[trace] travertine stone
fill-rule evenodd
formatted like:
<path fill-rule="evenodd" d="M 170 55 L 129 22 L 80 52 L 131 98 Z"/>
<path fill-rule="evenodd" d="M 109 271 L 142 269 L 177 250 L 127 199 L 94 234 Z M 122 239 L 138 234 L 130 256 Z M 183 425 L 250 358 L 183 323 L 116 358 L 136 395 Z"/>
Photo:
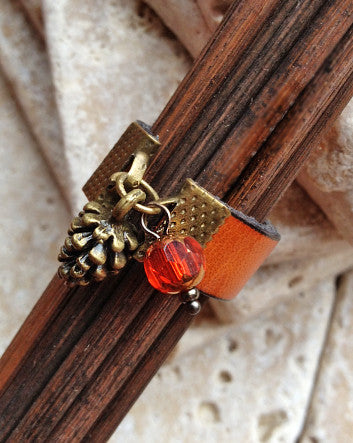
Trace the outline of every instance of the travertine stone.
<path fill-rule="evenodd" d="M 69 163 L 69 173 L 73 183 L 73 204 L 76 209 L 80 208 L 84 200 L 81 187 L 130 122 L 138 118 L 152 124 L 189 68 L 189 59 L 179 42 L 167 35 L 163 26 L 147 7 L 137 10 L 139 2 L 119 0 L 112 2 L 102 2 L 98 0 L 65 0 L 58 2 L 44 0 L 43 5 L 47 42 L 50 54 L 60 115 L 62 122 L 64 141 Z"/>
<path fill-rule="evenodd" d="M 306 190 L 310 195 L 313 200 L 317 202 L 321 207 L 337 230 L 343 237 L 353 245 L 353 231 L 351 222 L 353 215 L 353 188 L 345 191 L 323 192 L 304 170 L 298 177 L 298 181 Z"/>
<path fill-rule="evenodd" d="M 4 73 L 15 94 L 34 135 L 38 142 L 42 152 L 66 197 L 69 201 L 72 183 L 67 173 L 67 166 L 62 144 L 60 124 L 55 102 L 53 87 L 48 59 L 44 45 L 38 35 L 31 27 L 24 15 L 23 9 L 15 2 L 4 0 L 0 2 L 0 63 Z"/>
<path fill-rule="evenodd" d="M 202 346 L 185 355 L 175 358 L 172 363 L 162 368 L 124 420 L 111 440 L 129 442 L 142 441 L 146 443 L 243 442 L 259 443 L 266 442 L 294 442 L 299 434 L 304 420 L 330 313 L 335 290 L 333 281 L 329 280 L 285 303 L 278 305 L 273 311 L 239 327 L 229 326 L 227 333 L 214 338 L 207 346 Z M 188 340 L 187 334 L 183 339 Z"/>
<path fill-rule="evenodd" d="M 271 308 L 283 300 L 287 299 L 300 292 L 312 287 L 324 278 L 333 277 L 345 271 L 353 266 L 353 256 L 351 248 L 348 244 L 345 251 L 338 252 L 333 252 L 321 258 L 294 261 L 281 264 L 262 267 L 249 281 L 243 289 L 234 300 L 226 303 L 220 303 L 215 300 L 211 300 L 212 307 L 220 321 L 224 323 L 228 323 L 232 322 L 236 323 L 243 322 L 267 309 Z"/>
<path fill-rule="evenodd" d="M 335 253 L 346 251 L 348 245 L 337 232 L 320 208 L 313 202 L 298 184 L 293 183 L 288 189 L 271 213 L 269 217 L 271 221 L 281 234 L 281 240 L 267 260 L 265 264 L 274 264 L 281 263 L 285 261 L 321 257 Z"/>
<path fill-rule="evenodd" d="M 353 101 L 352 99 L 334 125 L 325 136 L 319 146 L 313 153 L 308 161 L 304 166 L 298 178 L 299 182 L 306 190 L 313 199 L 317 202 L 340 233 L 349 241 L 353 244 L 353 226 L 352 222 L 353 216 Z"/>
<path fill-rule="evenodd" d="M 314 392 L 302 438 L 300 439 L 300 443 L 348 443 L 352 441 L 353 419 L 353 346 L 352 338 L 353 332 L 353 270 L 343 277 L 340 283 L 330 331 L 324 353 Z"/>
<path fill-rule="evenodd" d="M 187 49 L 193 57 L 197 56 L 211 36 L 214 28 L 213 17 L 209 17 L 208 14 L 203 15 L 199 5 L 205 0 L 198 1 L 192 0 L 145 0 L 162 19 L 164 22 L 173 32 Z"/>
<path fill-rule="evenodd" d="M 42 1 L 40 0 L 21 0 L 21 2 L 26 11 L 27 11 L 28 15 L 39 34 L 42 36 L 44 35 L 44 31 L 43 26 L 44 28 L 41 6 Z"/>
<path fill-rule="evenodd" d="M 16 332 L 57 268 L 57 256 L 59 245 L 68 225 L 69 217 L 62 200 L 30 132 L 8 90 L 3 77 L 0 72 L 0 161 L 1 165 L 0 186 L 0 197 L 2 208 L 2 215 L 0 220 L 1 242 L 1 254 L 0 279 L 1 283 L 0 300 L 0 355 Z"/>
<path fill-rule="evenodd" d="M 232 0 L 197 0 L 197 3 L 208 26 L 213 32 L 222 20 L 224 15 L 228 9 L 232 2 Z"/>

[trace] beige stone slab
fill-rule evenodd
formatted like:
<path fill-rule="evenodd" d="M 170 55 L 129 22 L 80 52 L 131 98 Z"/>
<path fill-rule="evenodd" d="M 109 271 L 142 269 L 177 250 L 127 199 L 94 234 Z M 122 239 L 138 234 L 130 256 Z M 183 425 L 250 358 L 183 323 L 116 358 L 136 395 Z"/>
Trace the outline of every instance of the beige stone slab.
<path fill-rule="evenodd" d="M 353 344 L 352 340 L 353 330 L 353 271 L 343 277 L 340 283 L 329 335 L 319 372 L 310 407 L 305 428 L 300 443 L 350 443 L 353 438 L 352 434 L 353 428 Z"/>
<path fill-rule="evenodd" d="M 237 323 L 246 321 L 262 312 L 291 297 L 299 292 L 307 290 L 317 284 L 322 280 L 329 277 L 332 278 L 345 271 L 353 266 L 353 256 L 350 245 L 345 250 L 338 253 L 333 252 L 320 258 L 301 260 L 263 267 L 253 276 L 234 300 L 222 303 L 216 300 L 210 300 L 212 307 L 220 321 L 224 323 Z"/>
<path fill-rule="evenodd" d="M 213 31 L 215 30 L 222 20 L 229 7 L 232 3 L 232 0 L 197 0 L 197 3 L 206 22 L 209 28 Z"/>
<path fill-rule="evenodd" d="M 327 192 L 321 190 L 305 171 L 303 171 L 298 178 L 298 182 L 305 188 L 312 198 L 312 199 L 318 203 L 325 212 L 327 216 L 340 234 L 353 245 L 353 231 L 351 225 L 351 221 L 353 213 L 353 190 L 348 189 L 344 191 L 335 191 L 327 193 Z"/>
<path fill-rule="evenodd" d="M 331 310 L 335 290 L 333 280 L 320 283 L 316 288 L 277 306 L 273 311 L 239 327 L 229 327 L 227 332 L 213 339 L 209 343 L 175 359 L 168 365 L 163 367 L 147 388 L 120 426 L 111 441 L 156 443 L 233 442 L 284 442 L 289 443 L 295 441 L 301 430 Z"/>
<path fill-rule="evenodd" d="M 214 17 L 208 15 L 209 10 L 205 9 L 206 14 L 204 15 L 200 6 L 201 2 L 193 0 L 145 0 L 161 18 L 168 28 L 172 30 L 193 57 L 197 56 L 211 36 L 214 28 Z M 203 7 L 207 8 L 208 4 Z"/>
<path fill-rule="evenodd" d="M 10 0 L 1 0 L 0 5 L 0 64 L 7 79 L 13 90 L 17 100 L 21 107 L 34 135 L 38 142 L 42 152 L 68 201 L 70 200 L 71 181 L 67 173 L 67 166 L 62 143 L 60 123 L 57 112 L 49 63 L 44 44 L 38 35 L 32 28 L 24 15 L 23 9 L 17 3 Z"/>
<path fill-rule="evenodd" d="M 305 164 L 300 174 L 298 179 L 301 184 L 323 210 L 340 233 L 344 237 L 353 244 L 353 226 L 352 222 L 353 214 L 353 99 L 352 99 L 336 122 L 334 127 L 329 130 L 317 148 L 310 157 L 309 161 Z"/>
<path fill-rule="evenodd" d="M 43 37 L 44 37 L 44 27 L 41 6 L 41 0 L 20 0 L 34 26 L 39 34 Z"/>
<path fill-rule="evenodd" d="M 299 182 L 323 210 L 327 216 L 343 237 L 345 237 L 353 246 L 353 227 L 351 222 L 353 215 L 353 99 L 336 122 L 335 126 L 330 129 L 304 166 L 298 178 Z"/>
<path fill-rule="evenodd" d="M 56 259 L 59 247 L 66 230 L 68 222 L 68 215 L 65 206 L 43 158 L 7 88 L 2 74 L 0 72 L 0 161 L 1 165 L 0 182 L 0 198 L 2 206 L 2 215 L 0 220 L 1 242 L 0 265 L 0 354 L 2 353 L 55 272 L 57 267 Z"/>
<path fill-rule="evenodd" d="M 80 208 L 84 200 L 81 187 L 130 122 L 139 119 L 151 124 L 159 114 L 190 66 L 190 61 L 179 42 L 165 32 L 165 28 L 147 7 L 138 9 L 140 2 L 119 0 L 112 2 L 102 2 L 98 0 L 65 0 L 58 2 L 43 0 L 43 10 L 46 27 L 46 37 L 52 65 L 58 105 L 63 129 L 64 141 L 69 163 L 69 173 L 73 183 L 73 199 L 76 209 Z"/>
<path fill-rule="evenodd" d="M 322 211 L 311 199 L 303 189 L 297 184 L 293 183 L 270 214 L 269 218 L 281 234 L 281 240 L 267 260 L 265 264 L 278 264 L 285 261 L 319 257 L 348 250 L 348 243 L 341 237 Z M 351 250 L 353 255 L 353 247 Z"/>

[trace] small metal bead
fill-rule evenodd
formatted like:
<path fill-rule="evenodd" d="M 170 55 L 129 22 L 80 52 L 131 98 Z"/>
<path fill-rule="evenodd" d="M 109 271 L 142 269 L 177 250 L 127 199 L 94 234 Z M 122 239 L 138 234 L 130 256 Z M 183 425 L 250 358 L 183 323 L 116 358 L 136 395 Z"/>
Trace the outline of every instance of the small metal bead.
<path fill-rule="evenodd" d="M 186 303 L 186 307 L 189 314 L 193 315 L 197 315 L 201 310 L 201 305 L 199 301 L 195 300 L 193 301 L 189 301 L 191 302 Z"/>
<path fill-rule="evenodd" d="M 180 301 L 183 303 L 187 303 L 198 299 L 200 294 L 199 290 L 197 288 L 193 288 L 186 291 L 180 293 Z"/>
<path fill-rule="evenodd" d="M 200 295 L 200 291 L 196 288 L 193 288 L 187 291 L 187 293 L 188 297 L 190 301 L 196 300 L 198 299 Z"/>

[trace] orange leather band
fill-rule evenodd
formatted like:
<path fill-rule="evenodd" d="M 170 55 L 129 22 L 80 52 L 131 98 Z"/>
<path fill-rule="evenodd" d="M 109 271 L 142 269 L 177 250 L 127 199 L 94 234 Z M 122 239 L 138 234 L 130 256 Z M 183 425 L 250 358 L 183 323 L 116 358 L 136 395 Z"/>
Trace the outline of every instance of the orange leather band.
<path fill-rule="evenodd" d="M 205 246 L 206 268 L 205 276 L 198 287 L 204 294 L 223 300 L 229 300 L 235 297 L 271 252 L 279 241 L 280 237 L 276 230 L 270 223 L 266 222 L 262 224 L 258 223 L 254 218 L 248 217 L 238 211 L 231 210 L 231 215 L 225 219 L 224 223 Z"/>

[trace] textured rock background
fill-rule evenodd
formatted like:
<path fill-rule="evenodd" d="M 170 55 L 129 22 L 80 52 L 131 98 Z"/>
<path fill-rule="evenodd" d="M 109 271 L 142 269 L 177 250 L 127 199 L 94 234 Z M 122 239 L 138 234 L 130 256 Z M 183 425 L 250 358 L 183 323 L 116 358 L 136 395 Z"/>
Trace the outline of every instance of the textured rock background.
<path fill-rule="evenodd" d="M 352 182 L 353 110 L 351 104 L 316 151 L 299 179 L 317 203 L 294 183 L 270 216 L 283 235 L 280 245 L 235 301 L 225 304 L 213 302 L 196 321 L 114 435 L 111 441 L 142 442 L 296 442 L 349 442 L 353 420 L 353 365 L 351 353 L 353 274 L 346 271 L 353 266 L 352 248 L 340 235 L 350 239 Z M 70 211 L 75 212 L 84 200 L 81 187 L 129 122 L 137 118 L 152 123 L 190 66 L 191 58 L 178 41 L 147 6 L 140 1 L 52 0 L 4 0 L 0 5 L 0 120 L 1 134 L 0 155 L 3 167 L 0 176 L 1 201 L 5 208 L 1 221 L 3 244 L 1 256 L 0 320 L 0 353 L 5 348 L 56 268 L 56 254 L 66 229 Z M 193 57 L 197 55 L 223 16 L 230 0 L 147 0 Z M 40 269 L 41 279 L 35 278 Z"/>
<path fill-rule="evenodd" d="M 11 337 L 16 333 L 18 328 L 55 271 L 58 244 L 69 220 L 69 213 L 32 136 L 11 94 L 2 74 L 0 74 L 0 131 L 1 135 L 0 154 L 0 162 L 2 166 L 0 177 L 0 197 L 2 204 L 2 215 L 0 223 L 2 242 L 1 247 L 0 288 L 0 354 L 4 351 Z"/>
<path fill-rule="evenodd" d="M 315 288 L 294 297 L 286 303 L 278 304 L 275 309 L 241 326 L 234 325 L 209 340 L 207 344 L 196 347 L 190 352 L 175 356 L 170 364 L 162 368 L 129 414 L 122 423 L 116 434 L 117 441 L 131 442 L 142 441 L 166 442 L 182 442 L 191 443 L 197 441 L 220 442 L 258 442 L 273 441 L 294 442 L 301 432 L 319 356 L 322 348 L 335 291 L 333 281 L 329 279 Z"/>

